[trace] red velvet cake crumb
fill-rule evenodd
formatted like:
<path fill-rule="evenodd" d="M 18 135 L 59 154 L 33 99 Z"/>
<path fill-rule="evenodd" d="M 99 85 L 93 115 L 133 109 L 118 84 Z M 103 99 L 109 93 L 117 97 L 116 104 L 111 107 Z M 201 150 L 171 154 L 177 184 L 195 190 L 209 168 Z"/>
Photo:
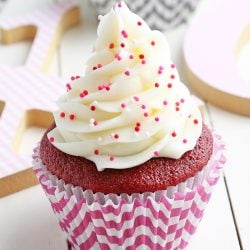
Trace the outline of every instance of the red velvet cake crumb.
<path fill-rule="evenodd" d="M 47 133 L 56 126 L 53 124 L 43 136 L 40 147 L 40 155 L 43 162 L 46 166 L 48 171 L 55 175 L 60 179 L 62 179 L 68 184 L 70 183 L 76 186 L 80 186 L 84 189 L 90 189 L 94 192 L 113 193 L 119 194 L 124 193 L 130 194 L 132 193 L 153 192 L 159 190 L 163 190 L 170 186 L 176 185 L 193 176 L 207 164 L 211 156 L 213 148 L 213 139 L 210 130 L 203 124 L 202 133 L 198 140 L 194 149 L 185 153 L 181 158 L 176 160 L 174 159 L 160 157 L 158 158 L 153 158 L 142 164 L 132 168 L 119 170 L 113 169 L 106 169 L 103 171 L 99 172 L 93 162 L 82 157 L 74 156 L 65 153 L 54 147 L 47 137 Z"/>

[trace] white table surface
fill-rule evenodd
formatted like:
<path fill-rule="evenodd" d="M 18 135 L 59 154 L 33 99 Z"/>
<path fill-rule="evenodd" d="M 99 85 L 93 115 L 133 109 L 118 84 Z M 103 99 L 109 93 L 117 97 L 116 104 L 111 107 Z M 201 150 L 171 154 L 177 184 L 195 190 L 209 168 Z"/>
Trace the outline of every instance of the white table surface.
<path fill-rule="evenodd" d="M 217 186 L 196 233 L 193 237 L 187 249 L 192 250 L 227 250 L 250 249 L 250 196 L 247 192 L 247 185 L 250 179 L 250 163 L 249 159 L 250 147 L 250 118 L 241 116 L 224 111 L 206 102 L 206 121 L 222 135 L 227 147 L 227 161 L 224 173 Z M 65 236 L 61 231 L 47 199 L 39 185 L 0 199 L 0 250 L 67 250 Z M 50 69 L 50 74 L 56 74 L 66 78 L 83 71 L 84 62 L 90 54 L 93 42 L 96 36 L 96 27 L 97 23 L 86 3 L 82 0 L 82 23 L 64 34 L 53 62 Z M 30 47 L 30 42 L 21 42 L 7 46 L 0 45 L 0 64 L 19 65 L 23 63 Z M 182 60 L 181 47 L 186 28 L 185 24 L 174 30 L 165 32 L 171 48 L 173 61 L 177 64 L 181 78 L 185 81 L 182 71 Z M 9 0 L 0 14 L 0 18 L 10 16 L 53 0 L 25 1 Z M 39 139 L 44 130 L 40 128 L 32 127 L 25 132 L 19 153 L 31 154 L 32 148 Z M 205 0 L 201 0 L 201 4 L 204 4 Z"/>

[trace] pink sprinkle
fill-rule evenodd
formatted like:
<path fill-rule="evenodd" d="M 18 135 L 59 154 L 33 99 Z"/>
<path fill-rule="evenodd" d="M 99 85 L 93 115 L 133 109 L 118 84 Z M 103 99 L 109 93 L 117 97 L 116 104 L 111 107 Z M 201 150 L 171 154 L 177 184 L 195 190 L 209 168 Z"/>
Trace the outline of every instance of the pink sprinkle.
<path fill-rule="evenodd" d="M 95 111 L 96 109 L 97 108 L 93 105 L 91 106 L 90 107 L 91 111 Z"/>
<path fill-rule="evenodd" d="M 142 104 L 141 107 L 142 109 L 146 109 L 146 105 Z"/>
<path fill-rule="evenodd" d="M 158 70 L 158 74 L 162 74 L 162 70 Z"/>
<path fill-rule="evenodd" d="M 110 156 L 110 161 L 113 161 L 114 160 L 114 156 Z"/>
<path fill-rule="evenodd" d="M 182 98 L 181 100 L 180 98 L 180 102 L 183 103 L 186 101 Z"/>
<path fill-rule="evenodd" d="M 79 79 L 80 77 L 78 74 L 75 78 L 75 79 Z"/>
<path fill-rule="evenodd" d="M 176 102 L 175 105 L 178 106 L 181 104 L 178 102 Z"/>
<path fill-rule="evenodd" d="M 159 152 L 158 151 L 154 151 L 154 155 L 157 156 L 159 155 Z"/>
<path fill-rule="evenodd" d="M 155 45 L 155 41 L 151 41 L 151 45 L 154 46 Z"/>
<path fill-rule="evenodd" d="M 136 101 L 139 101 L 139 97 L 135 96 L 132 98 Z"/>
<path fill-rule="evenodd" d="M 97 149 L 95 149 L 94 152 L 95 155 L 98 155 L 99 154 L 99 150 Z"/>
<path fill-rule="evenodd" d="M 172 137 L 176 137 L 177 136 L 176 132 L 172 132 L 171 135 Z"/>
<path fill-rule="evenodd" d="M 67 83 L 66 86 L 67 90 L 71 90 L 71 86 L 70 83 Z"/>
<path fill-rule="evenodd" d="M 176 78 L 174 77 L 176 76 L 172 74 L 170 77 L 172 79 Z"/>
<path fill-rule="evenodd" d="M 72 81 L 76 79 L 75 78 L 74 76 L 70 76 L 72 77 L 70 78 Z"/>
<path fill-rule="evenodd" d="M 125 103 L 121 103 L 121 108 L 125 108 L 126 106 L 126 104 Z"/>
<path fill-rule="evenodd" d="M 141 61 L 142 64 L 146 64 L 146 61 L 144 60 Z"/>
<path fill-rule="evenodd" d="M 113 44 L 115 43 L 110 43 L 109 45 L 109 49 L 113 49 L 115 45 Z"/>
<path fill-rule="evenodd" d="M 130 71 L 128 70 L 127 70 L 123 73 L 127 76 L 131 75 L 130 74 Z"/>
<path fill-rule="evenodd" d="M 75 115 L 74 114 L 70 114 L 69 118 L 70 120 L 74 120 L 75 119 Z"/>
<path fill-rule="evenodd" d="M 171 68 L 175 68 L 175 64 L 171 64 Z"/>
<path fill-rule="evenodd" d="M 149 114 L 146 112 L 144 113 L 144 117 L 148 117 Z"/>
<path fill-rule="evenodd" d="M 177 107 L 174 109 L 178 112 L 180 109 L 181 108 Z"/>
<path fill-rule="evenodd" d="M 186 144 L 187 143 L 187 139 L 183 139 L 183 143 Z"/>
<path fill-rule="evenodd" d="M 134 59 L 134 56 L 132 55 L 129 56 L 130 59 Z"/>
<path fill-rule="evenodd" d="M 118 133 L 117 135 L 116 133 L 114 136 L 115 139 L 118 139 L 119 137 Z"/>
<path fill-rule="evenodd" d="M 97 67 L 100 68 L 102 67 L 102 64 L 98 64 Z"/>
<path fill-rule="evenodd" d="M 155 121 L 158 122 L 159 122 L 160 118 L 159 120 L 159 117 L 155 117 Z"/>
<path fill-rule="evenodd" d="M 156 89 L 157 88 L 159 87 L 159 83 L 157 81 L 155 84 Z"/>
<path fill-rule="evenodd" d="M 124 38 L 127 38 L 128 36 L 128 35 L 125 30 L 122 30 L 121 33 Z"/>
<path fill-rule="evenodd" d="M 79 94 L 80 98 L 84 98 L 85 96 L 85 94 L 83 93 L 81 93 Z"/>
<path fill-rule="evenodd" d="M 61 118 L 64 118 L 65 116 L 65 112 L 61 112 L 60 115 Z"/>
<path fill-rule="evenodd" d="M 168 83 L 167 86 L 168 88 L 172 88 L 172 84 L 170 83 Z"/>
<path fill-rule="evenodd" d="M 163 70 L 165 68 L 163 66 L 159 66 L 159 70 Z"/>
<path fill-rule="evenodd" d="M 142 24 L 142 22 L 138 21 L 137 24 L 139 26 L 143 25 Z"/>
<path fill-rule="evenodd" d="M 193 122 L 194 124 L 198 124 L 199 123 L 197 119 L 194 119 Z"/>
<path fill-rule="evenodd" d="M 123 48 L 126 46 L 124 45 L 126 44 L 122 43 L 119 45 Z"/>
<path fill-rule="evenodd" d="M 168 103 L 165 99 L 163 102 L 163 106 L 164 104 L 166 106 Z"/>
<path fill-rule="evenodd" d="M 119 2 L 117 6 L 120 8 L 122 7 L 121 1 L 120 4 Z"/>
<path fill-rule="evenodd" d="M 55 138 L 54 140 L 54 137 L 50 137 L 49 140 L 50 142 L 54 142 Z"/>
<path fill-rule="evenodd" d="M 94 126 L 97 126 L 98 124 L 99 123 L 95 120 L 93 123 Z"/>
<path fill-rule="evenodd" d="M 103 85 L 99 85 L 98 88 L 99 92 L 100 91 L 105 87 Z"/>
<path fill-rule="evenodd" d="M 115 57 L 118 61 L 121 61 L 122 59 L 122 57 L 118 54 L 116 54 Z"/>

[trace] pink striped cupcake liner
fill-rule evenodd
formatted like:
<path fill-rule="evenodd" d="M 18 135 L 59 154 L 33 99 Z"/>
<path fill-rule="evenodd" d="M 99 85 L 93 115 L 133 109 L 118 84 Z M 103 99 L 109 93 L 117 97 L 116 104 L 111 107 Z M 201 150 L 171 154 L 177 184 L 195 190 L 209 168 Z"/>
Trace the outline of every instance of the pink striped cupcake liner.
<path fill-rule="evenodd" d="M 219 178 L 225 161 L 224 152 L 224 145 L 219 136 L 214 134 L 214 146 L 213 153 L 209 162 L 203 169 L 194 176 L 184 182 L 161 191 L 144 193 L 140 194 L 136 193 L 131 195 L 123 194 L 119 195 L 113 194 L 94 193 L 90 190 L 84 190 L 80 187 L 76 187 L 70 184 L 66 184 L 61 180 L 47 171 L 40 158 L 39 153 L 39 146 L 34 150 L 33 159 L 33 167 L 37 177 L 44 190 L 59 221 L 60 226 L 65 233 L 73 249 L 125 249 L 129 250 L 136 249 L 184 249 L 188 243 L 190 236 L 194 234 L 208 202 L 210 198 L 212 190 Z"/>

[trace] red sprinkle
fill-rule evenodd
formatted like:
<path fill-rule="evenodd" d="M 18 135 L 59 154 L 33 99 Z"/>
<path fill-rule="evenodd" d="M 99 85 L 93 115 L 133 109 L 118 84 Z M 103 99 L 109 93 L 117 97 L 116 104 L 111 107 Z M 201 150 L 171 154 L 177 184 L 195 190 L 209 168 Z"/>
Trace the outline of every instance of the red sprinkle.
<path fill-rule="evenodd" d="M 120 3 L 119 2 L 117 6 L 120 8 L 122 7 L 122 4 Z"/>
<path fill-rule="evenodd" d="M 99 92 L 100 91 L 105 87 L 103 85 L 99 85 L 98 88 Z"/>
<path fill-rule="evenodd" d="M 175 64 L 171 64 L 171 68 L 175 68 Z"/>
<path fill-rule="evenodd" d="M 98 64 L 97 67 L 100 68 L 102 67 L 102 64 Z"/>
<path fill-rule="evenodd" d="M 142 22 L 138 21 L 137 24 L 139 26 L 143 25 L 142 24 Z"/>
<path fill-rule="evenodd" d="M 159 122 L 160 118 L 159 120 L 159 117 L 155 117 L 155 121 L 158 122 Z"/>
<path fill-rule="evenodd" d="M 140 127 L 138 126 L 137 126 L 133 129 L 137 132 L 141 131 L 140 130 Z"/>
<path fill-rule="evenodd" d="M 64 118 L 65 116 L 65 112 L 61 112 L 60 115 L 61 118 Z"/>
<path fill-rule="evenodd" d="M 170 75 L 170 78 L 173 79 L 175 78 L 175 75 L 171 74 L 173 75 Z"/>
<path fill-rule="evenodd" d="M 146 105 L 142 104 L 141 107 L 142 109 L 146 109 Z"/>
<path fill-rule="evenodd" d="M 74 120 L 75 119 L 75 115 L 74 114 L 70 114 L 69 118 L 70 120 Z"/>
<path fill-rule="evenodd" d="M 71 90 L 71 86 L 70 83 L 67 83 L 66 86 L 67 90 Z"/>
<path fill-rule="evenodd" d="M 172 132 L 171 135 L 172 137 L 176 137 L 177 136 L 176 132 Z"/>
<path fill-rule="evenodd" d="M 98 124 L 97 120 L 96 122 L 95 120 L 93 123 L 94 126 L 97 126 Z"/>
<path fill-rule="evenodd" d="M 114 156 L 110 156 L 110 161 L 113 161 L 114 160 Z"/>
<path fill-rule="evenodd" d="M 176 102 L 175 105 L 178 106 L 181 104 L 178 102 Z"/>
<path fill-rule="evenodd" d="M 155 41 L 151 41 L 151 45 L 154 46 L 155 45 Z"/>
<path fill-rule="evenodd" d="M 84 95 L 88 95 L 88 90 L 84 90 L 83 93 Z"/>
<path fill-rule="evenodd" d="M 157 81 L 155 84 L 156 89 L 157 88 L 159 87 L 159 83 Z"/>
<path fill-rule="evenodd" d="M 134 56 L 132 55 L 129 56 L 130 59 L 134 59 Z"/>
<path fill-rule="evenodd" d="M 144 117 L 148 117 L 149 114 L 146 112 L 144 113 Z"/>
<path fill-rule="evenodd" d="M 97 69 L 97 67 L 95 66 L 91 69 L 93 69 L 93 71 Z"/>
<path fill-rule="evenodd" d="M 126 46 L 124 45 L 126 44 L 122 43 L 119 45 L 123 48 Z"/>
<path fill-rule="evenodd" d="M 78 74 L 75 78 L 75 79 L 79 79 L 80 77 Z"/>
<path fill-rule="evenodd" d="M 197 119 L 195 119 L 193 120 L 194 124 L 198 124 L 199 123 Z"/>
<path fill-rule="evenodd" d="M 97 149 L 95 149 L 94 152 L 95 155 L 98 155 L 99 154 L 99 150 Z"/>
<path fill-rule="evenodd" d="M 91 106 L 90 107 L 91 111 L 95 111 L 96 109 L 97 108 L 93 105 Z"/>
<path fill-rule="evenodd" d="M 165 99 L 163 102 L 163 106 L 164 104 L 166 106 L 168 103 Z"/>
<path fill-rule="evenodd" d="M 74 76 L 70 76 L 72 77 L 70 78 L 72 81 L 76 79 L 75 78 Z"/>
<path fill-rule="evenodd" d="M 55 138 L 54 140 L 54 137 L 50 137 L 49 140 L 50 142 L 54 142 Z"/>
<path fill-rule="evenodd" d="M 177 107 L 174 109 L 178 112 L 180 109 L 181 108 Z"/>
<path fill-rule="evenodd" d="M 140 59 L 144 59 L 144 55 L 142 54 L 140 54 L 139 57 Z"/>
<path fill-rule="evenodd" d="M 137 121 L 136 126 L 140 127 L 142 125 L 138 122 Z"/>
<path fill-rule="evenodd" d="M 167 86 L 168 88 L 172 88 L 172 84 L 170 83 L 168 83 Z"/>
<path fill-rule="evenodd" d="M 118 133 L 117 135 L 116 133 L 114 136 L 115 139 L 118 139 L 119 137 Z"/>
<path fill-rule="evenodd" d="M 113 49 L 115 45 L 113 44 L 115 43 L 110 43 L 109 45 L 109 49 Z"/>
<path fill-rule="evenodd" d="M 146 64 L 146 61 L 144 60 L 141 61 L 142 64 Z"/>

